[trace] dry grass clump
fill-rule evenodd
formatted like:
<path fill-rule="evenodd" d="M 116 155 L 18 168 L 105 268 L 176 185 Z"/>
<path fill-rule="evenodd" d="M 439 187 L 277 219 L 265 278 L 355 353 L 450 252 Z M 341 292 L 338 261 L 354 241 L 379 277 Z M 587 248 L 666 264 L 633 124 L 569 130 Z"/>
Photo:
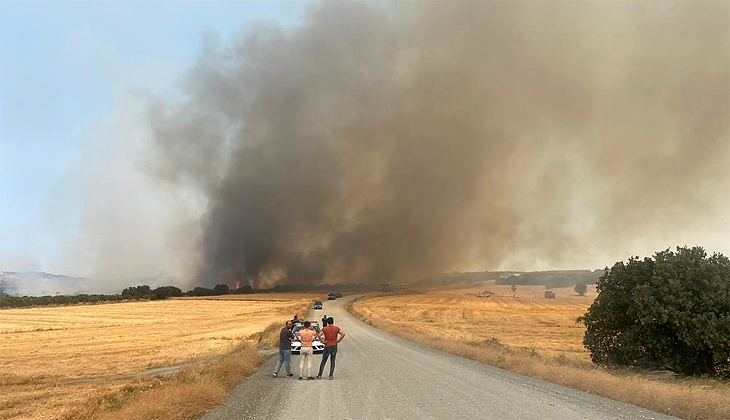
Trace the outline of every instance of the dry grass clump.
<path fill-rule="evenodd" d="M 133 400 L 121 410 L 108 413 L 98 417 L 82 417 L 78 420 L 96 418 L 106 420 L 124 419 L 129 420 L 185 420 L 195 418 L 201 415 L 211 408 L 221 404 L 226 396 L 226 388 L 209 379 L 202 379 L 196 382 L 184 383 L 173 383 L 145 393 Z"/>
<path fill-rule="evenodd" d="M 175 387 L 204 387 L 210 391 L 200 391 L 200 398 L 206 401 L 218 393 L 212 383 L 224 389 L 250 373 L 249 362 L 259 360 L 258 353 L 240 350 L 241 343 L 257 346 L 267 346 L 274 342 L 277 329 L 295 313 L 306 313 L 309 303 L 320 295 L 297 293 L 258 294 L 253 298 L 233 296 L 229 299 L 190 298 L 148 302 L 136 302 L 95 305 L 1 310 L 0 316 L 0 347 L 0 419 L 94 419 L 107 412 L 116 412 L 141 394 L 156 392 L 165 384 L 165 393 L 174 393 Z M 159 379 L 124 377 L 153 368 L 181 363 L 190 363 L 206 374 L 194 380 L 180 381 L 178 374 Z M 215 374 L 218 365 L 226 365 L 225 369 Z M 235 354 L 248 354 L 237 362 Z"/>
<path fill-rule="evenodd" d="M 433 292 L 426 295 L 387 296 L 353 301 L 348 306 L 348 310 L 363 321 L 375 327 L 409 340 L 447 352 L 509 370 L 660 412 L 691 420 L 710 419 L 730 419 L 730 384 L 718 380 L 690 378 L 652 379 L 644 373 L 627 370 L 610 370 L 598 367 L 581 357 L 577 357 L 570 349 L 578 344 L 571 342 L 565 342 L 568 353 L 546 356 L 535 345 L 528 347 L 515 347 L 503 344 L 501 338 L 470 338 L 447 334 L 448 329 L 453 328 L 458 332 L 459 323 L 474 324 L 469 318 L 451 318 L 448 323 L 443 323 L 444 332 L 434 327 L 433 317 L 439 312 L 433 309 L 421 310 L 415 320 L 408 317 L 388 318 L 390 311 L 378 311 L 389 302 L 394 303 L 402 298 L 412 303 L 420 299 L 433 303 Z M 432 340 L 436 333 L 440 337 L 455 337 L 451 339 Z M 530 320 L 525 314 L 515 314 L 518 319 Z M 523 306 L 517 304 L 514 309 L 525 310 Z"/>
<path fill-rule="evenodd" d="M 80 406 L 69 411 L 62 416 L 61 420 L 185 420 L 195 418 L 224 401 L 227 395 L 227 390 L 254 372 L 265 358 L 256 350 L 256 343 L 246 343 L 241 345 L 234 351 L 222 357 L 220 361 L 214 363 L 207 361 L 188 366 L 178 373 L 164 379 L 149 378 L 127 385 L 119 392 L 101 392 Z"/>
<path fill-rule="evenodd" d="M 258 342 L 261 346 L 266 347 L 277 347 L 279 342 L 279 333 L 284 325 L 280 322 L 276 322 L 271 324 L 264 329 L 256 333 L 251 335 L 249 338 Z M 301 313 L 307 312 L 304 309 Z"/>

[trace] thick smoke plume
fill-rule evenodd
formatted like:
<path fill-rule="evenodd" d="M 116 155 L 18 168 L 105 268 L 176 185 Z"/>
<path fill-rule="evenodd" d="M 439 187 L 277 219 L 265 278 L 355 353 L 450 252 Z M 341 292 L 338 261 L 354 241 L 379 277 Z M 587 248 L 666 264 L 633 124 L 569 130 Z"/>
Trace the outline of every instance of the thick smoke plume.
<path fill-rule="evenodd" d="M 488 268 L 508 264 L 578 264 L 608 255 L 626 257 L 636 241 L 662 247 L 682 244 L 683 232 L 725 229 L 730 203 L 730 68 L 729 3 L 725 2 L 407 2 L 391 4 L 356 2 L 322 2 L 310 7 L 302 25 L 286 29 L 261 24 L 231 46 L 210 41 L 184 83 L 185 100 L 175 104 L 159 102 L 150 113 L 158 151 L 157 172 L 169 182 L 195 186 L 208 198 L 208 209 L 203 217 L 196 282 L 207 284 L 240 280 L 252 284 L 381 281 L 409 281 L 432 273 L 468 267 Z"/>

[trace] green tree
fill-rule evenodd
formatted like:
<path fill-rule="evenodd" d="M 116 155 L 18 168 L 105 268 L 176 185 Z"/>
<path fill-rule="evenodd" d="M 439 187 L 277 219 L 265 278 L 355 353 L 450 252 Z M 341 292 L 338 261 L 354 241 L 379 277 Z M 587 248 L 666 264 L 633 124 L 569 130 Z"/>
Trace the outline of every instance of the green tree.
<path fill-rule="evenodd" d="M 140 298 L 149 298 L 153 293 L 148 285 L 142 285 L 138 286 L 130 287 L 124 289 L 122 292 L 122 295 L 131 297 Z"/>
<path fill-rule="evenodd" d="M 183 295 L 182 290 L 174 286 L 162 286 L 157 288 L 152 291 L 154 299 L 165 299 L 171 297 L 178 297 Z"/>
<path fill-rule="evenodd" d="M 192 296 L 210 296 L 214 295 L 214 291 L 211 289 L 206 288 L 202 287 L 196 287 L 192 290 L 187 292 L 187 295 Z"/>
<path fill-rule="evenodd" d="M 217 284 L 213 289 L 213 293 L 216 295 L 224 295 L 229 293 L 229 286 L 225 284 Z"/>
<path fill-rule="evenodd" d="M 242 294 L 248 294 L 253 293 L 253 289 L 252 286 L 248 285 L 243 285 L 236 289 L 231 293 Z"/>
<path fill-rule="evenodd" d="M 579 294 L 580 296 L 584 296 L 587 290 L 587 285 L 584 283 L 579 283 L 574 286 L 574 288 L 575 292 Z"/>
<path fill-rule="evenodd" d="M 666 366 L 685 374 L 710 374 L 730 377 L 730 260 L 721 254 L 713 254 L 709 258 L 702 247 L 678 248 L 675 253 L 669 250 L 656 253 L 653 258 L 638 259 L 632 256 L 627 263 L 618 262 L 601 277 L 597 284 L 598 296 L 584 316 L 577 319 L 587 327 L 583 342 L 597 364 L 637 366 Z"/>

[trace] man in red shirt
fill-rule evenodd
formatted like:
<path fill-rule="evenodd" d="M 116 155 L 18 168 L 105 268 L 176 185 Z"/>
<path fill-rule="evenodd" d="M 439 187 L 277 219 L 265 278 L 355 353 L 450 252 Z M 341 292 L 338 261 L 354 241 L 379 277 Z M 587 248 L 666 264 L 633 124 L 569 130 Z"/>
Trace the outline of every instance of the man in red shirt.
<path fill-rule="evenodd" d="M 333 373 L 334 373 L 337 350 L 337 345 L 347 335 L 338 326 L 334 325 L 334 319 L 330 316 L 327 320 L 327 326 L 323 328 L 321 333 L 324 337 L 324 342 L 325 346 L 318 374 L 317 379 L 321 379 L 328 357 L 331 357 L 329 379 L 333 379 Z"/>

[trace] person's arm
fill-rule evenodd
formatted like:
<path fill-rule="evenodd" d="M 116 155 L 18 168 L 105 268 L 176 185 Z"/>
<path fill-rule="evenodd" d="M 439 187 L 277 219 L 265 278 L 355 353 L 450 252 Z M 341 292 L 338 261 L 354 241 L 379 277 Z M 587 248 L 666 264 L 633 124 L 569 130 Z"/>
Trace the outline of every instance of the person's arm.
<path fill-rule="evenodd" d="M 294 339 L 295 337 L 291 329 L 288 330 L 289 337 L 290 339 Z"/>
<path fill-rule="evenodd" d="M 346 335 L 344 331 L 340 329 L 338 333 L 338 337 L 337 342 L 338 343 L 344 339 Z"/>

